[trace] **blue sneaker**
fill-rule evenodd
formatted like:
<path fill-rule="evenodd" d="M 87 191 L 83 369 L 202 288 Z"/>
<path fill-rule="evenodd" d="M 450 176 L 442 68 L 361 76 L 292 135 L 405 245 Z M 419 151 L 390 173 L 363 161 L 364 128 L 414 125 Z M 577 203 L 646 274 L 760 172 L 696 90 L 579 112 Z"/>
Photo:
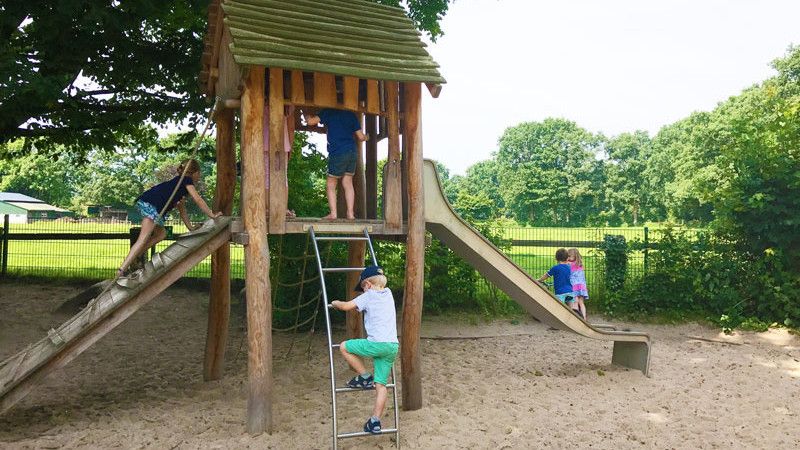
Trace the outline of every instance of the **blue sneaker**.
<path fill-rule="evenodd" d="M 362 389 L 374 389 L 374 379 L 372 375 L 365 378 L 359 375 L 350 380 L 347 384 L 347 387 L 351 388 Z"/>
<path fill-rule="evenodd" d="M 364 431 L 369 433 L 376 434 L 380 434 L 381 430 L 381 424 L 380 420 L 375 420 L 371 417 L 372 418 L 368 419 L 364 426 Z"/>

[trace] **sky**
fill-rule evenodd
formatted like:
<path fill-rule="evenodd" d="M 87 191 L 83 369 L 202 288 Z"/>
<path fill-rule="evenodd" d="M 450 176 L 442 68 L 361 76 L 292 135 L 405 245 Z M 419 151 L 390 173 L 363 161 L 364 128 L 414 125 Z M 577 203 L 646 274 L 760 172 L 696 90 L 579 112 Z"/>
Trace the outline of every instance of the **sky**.
<path fill-rule="evenodd" d="M 776 74 L 769 63 L 785 54 L 790 44 L 800 45 L 800 0 L 605 0 L 536 1 L 532 0 L 455 0 L 442 22 L 443 36 L 427 47 L 447 81 L 438 100 L 423 93 L 423 152 L 426 158 L 438 159 L 454 174 L 463 174 L 470 165 L 489 158 L 497 148 L 497 141 L 506 128 L 527 121 L 540 121 L 548 117 L 563 117 L 590 131 L 610 136 L 642 129 L 653 135 L 663 126 L 686 117 L 694 111 L 708 111 L 731 96 Z"/>

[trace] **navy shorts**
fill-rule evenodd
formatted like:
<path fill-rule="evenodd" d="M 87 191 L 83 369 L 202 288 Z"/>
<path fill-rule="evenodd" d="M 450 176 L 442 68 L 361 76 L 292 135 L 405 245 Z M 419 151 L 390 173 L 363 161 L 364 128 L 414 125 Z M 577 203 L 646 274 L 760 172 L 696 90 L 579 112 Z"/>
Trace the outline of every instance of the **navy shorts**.
<path fill-rule="evenodd" d="M 345 175 L 353 175 L 356 169 L 357 155 L 356 150 L 351 152 L 330 154 L 328 160 L 328 176 L 339 178 Z"/>

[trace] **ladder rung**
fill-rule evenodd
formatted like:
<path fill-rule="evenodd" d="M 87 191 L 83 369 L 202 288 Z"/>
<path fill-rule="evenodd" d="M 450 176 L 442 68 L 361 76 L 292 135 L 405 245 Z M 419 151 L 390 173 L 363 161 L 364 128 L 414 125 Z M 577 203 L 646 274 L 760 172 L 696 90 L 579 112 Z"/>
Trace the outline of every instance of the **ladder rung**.
<path fill-rule="evenodd" d="M 360 391 L 369 390 L 374 390 L 374 388 L 367 389 L 359 388 L 354 388 L 345 387 L 341 388 L 337 388 L 335 389 L 337 393 L 344 392 Z M 396 384 L 392 383 L 386 385 L 387 390 L 388 389 L 394 389 L 396 386 Z"/>
<path fill-rule="evenodd" d="M 392 434 L 397 433 L 397 428 L 391 428 L 389 429 L 383 429 L 378 433 L 371 433 L 363 431 L 359 432 L 343 433 L 336 436 L 340 439 L 348 438 L 366 436 L 373 435 Z"/>
<path fill-rule="evenodd" d="M 351 236 L 317 236 L 316 239 L 318 241 L 368 241 L 369 239 L 365 237 Z"/>
<path fill-rule="evenodd" d="M 333 344 L 332 343 L 331 348 L 338 348 L 342 345 L 340 344 Z"/>
<path fill-rule="evenodd" d="M 364 267 L 332 267 L 328 268 L 323 268 L 323 272 L 360 272 L 364 270 Z"/>

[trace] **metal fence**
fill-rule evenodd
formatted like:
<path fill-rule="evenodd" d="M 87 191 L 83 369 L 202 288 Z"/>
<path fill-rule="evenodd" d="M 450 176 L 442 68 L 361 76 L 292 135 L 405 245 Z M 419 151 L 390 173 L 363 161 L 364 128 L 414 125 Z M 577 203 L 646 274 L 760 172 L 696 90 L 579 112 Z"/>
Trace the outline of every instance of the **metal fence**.
<path fill-rule="evenodd" d="M 34 221 L 27 223 L 9 223 L 6 215 L 0 240 L 2 275 L 95 280 L 111 278 L 128 251 L 139 225 L 128 221 L 107 221 L 62 219 Z M 603 297 L 604 253 L 600 248 L 606 235 L 624 236 L 627 242 L 640 242 L 639 250 L 628 250 L 628 278 L 640 277 L 646 272 L 648 247 L 652 245 L 652 236 L 646 227 L 630 228 L 545 228 L 507 227 L 491 229 L 492 234 L 500 236 L 504 243 L 503 249 L 514 262 L 534 277 L 539 277 L 555 263 L 554 255 L 557 248 L 578 248 L 583 257 L 590 296 Z M 242 246 L 233 245 L 231 250 L 232 278 L 241 280 L 244 276 L 244 255 Z M 193 278 L 207 278 L 210 274 L 210 258 L 205 259 L 185 276 Z M 172 235 L 188 231 L 180 221 L 166 223 Z M 170 234 L 155 250 L 160 251 L 171 243 L 172 238 Z M 484 280 L 479 287 L 479 292 L 487 293 L 490 287 Z"/>

